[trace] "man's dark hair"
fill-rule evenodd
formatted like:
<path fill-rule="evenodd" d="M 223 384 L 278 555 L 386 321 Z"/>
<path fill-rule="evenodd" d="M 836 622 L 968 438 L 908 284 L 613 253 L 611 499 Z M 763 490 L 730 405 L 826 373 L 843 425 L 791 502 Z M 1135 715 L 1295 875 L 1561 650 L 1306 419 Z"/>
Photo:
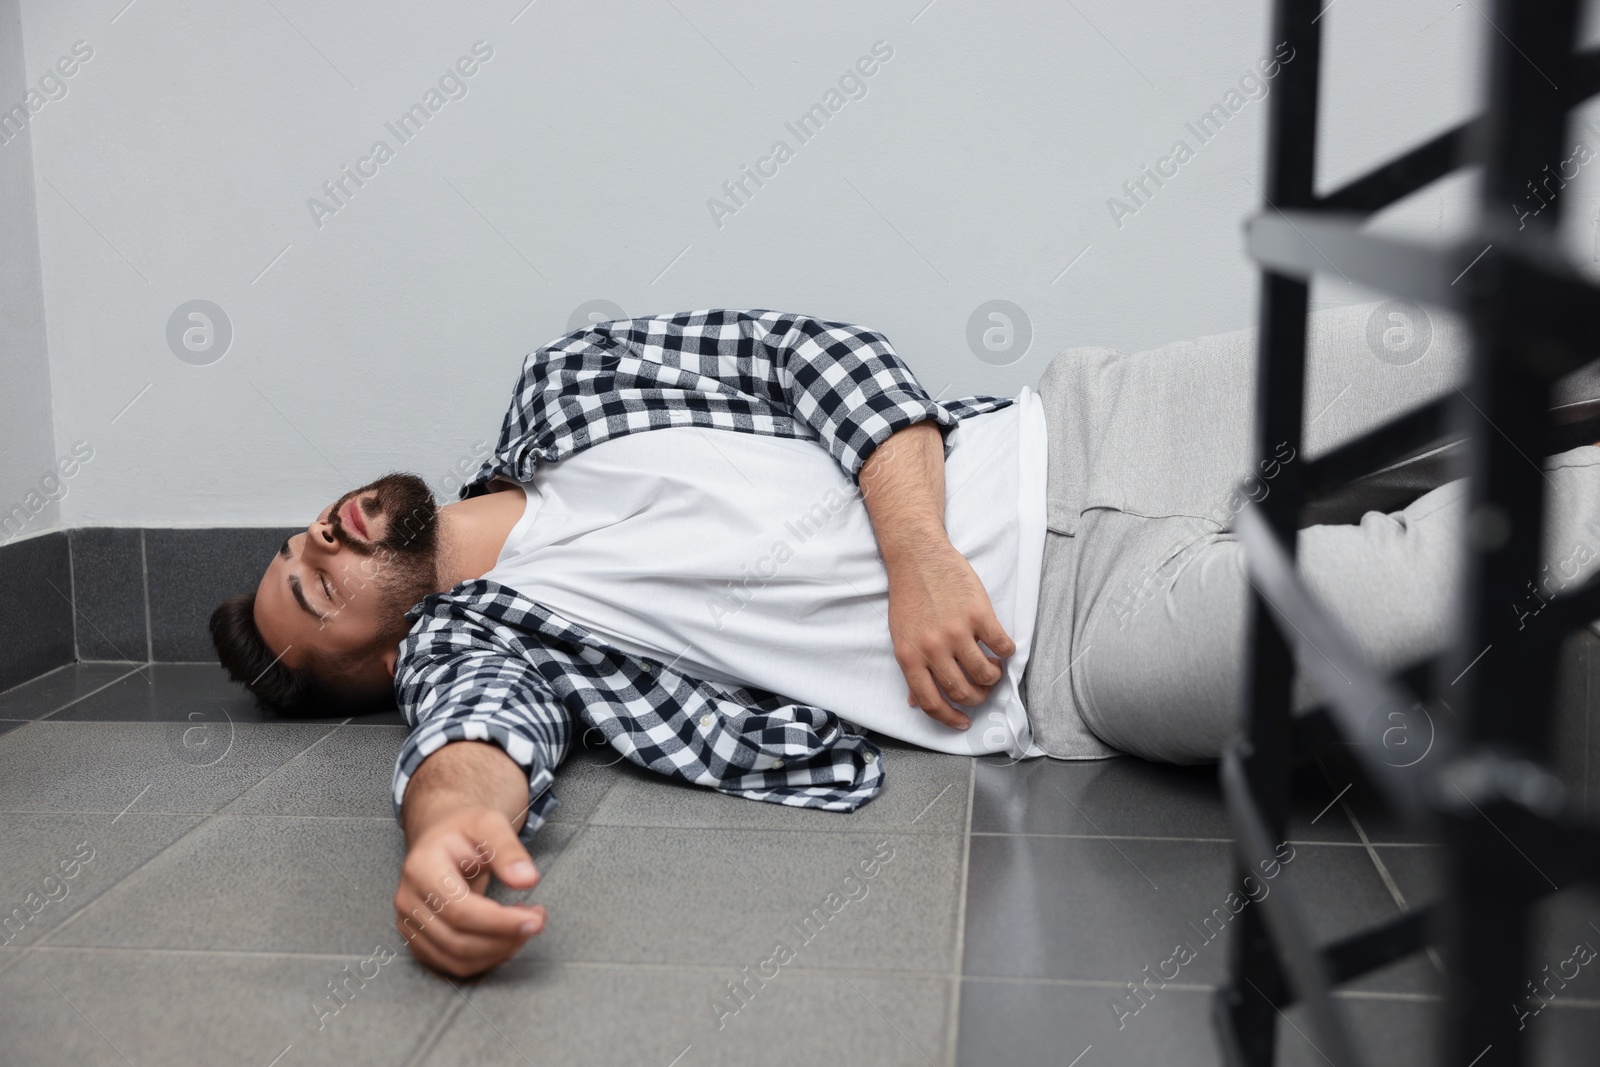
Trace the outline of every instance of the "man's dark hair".
<path fill-rule="evenodd" d="M 353 706 L 379 703 L 375 698 L 357 696 L 337 691 L 310 669 L 293 669 L 287 666 L 271 651 L 254 620 L 255 593 L 249 593 L 225 600 L 212 613 L 209 628 L 220 662 L 232 680 L 245 686 L 263 704 L 280 713 L 309 716 L 349 713 Z"/>

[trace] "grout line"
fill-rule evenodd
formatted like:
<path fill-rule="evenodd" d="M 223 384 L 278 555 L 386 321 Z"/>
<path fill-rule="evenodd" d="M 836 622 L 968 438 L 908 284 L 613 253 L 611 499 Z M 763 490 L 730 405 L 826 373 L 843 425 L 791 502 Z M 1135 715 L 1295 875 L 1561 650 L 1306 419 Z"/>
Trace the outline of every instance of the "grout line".
<path fill-rule="evenodd" d="M 1001 984 L 1023 984 L 1112 989 L 1126 992 L 1126 980 L 1106 980 L 997 975 L 964 975 L 965 980 Z M 1220 986 L 1206 983 L 1185 983 L 1169 981 L 1159 989 L 1186 992 L 1214 992 Z"/>
<path fill-rule="evenodd" d="M 136 812 L 119 813 L 106 810 L 48 810 L 26 809 L 0 809 L 0 815 L 72 816 L 89 815 L 99 816 L 127 814 L 135 816 L 195 816 L 206 817 L 221 813 L 220 809 L 215 812 L 163 810 L 143 810 Z M 239 812 L 229 814 L 237 818 L 379 822 L 394 822 L 394 815 L 324 815 Z M 551 823 L 550 825 L 572 825 Z"/>
<path fill-rule="evenodd" d="M 205 829 L 216 816 L 236 802 L 283 766 L 329 735 L 325 734 L 290 759 L 268 770 L 232 800 L 216 811 L 202 814 L 194 826 L 145 859 L 109 885 L 99 894 L 85 903 L 80 909 L 65 916 L 60 924 L 43 934 L 37 943 L 28 946 L 28 950 L 41 945 L 90 911 L 135 874 L 197 833 Z M 125 808 L 118 818 L 128 813 Z"/>
<path fill-rule="evenodd" d="M 412 1053 L 404 1062 L 402 1067 L 414 1067 L 431 1054 L 437 1044 L 468 1002 L 464 994 L 449 999 L 445 1009 L 429 1031 L 422 1035 Z"/>
<path fill-rule="evenodd" d="M 76 911 L 67 914 L 59 924 L 43 933 L 35 942 L 24 948 L 24 953 L 52 947 L 61 948 L 71 946 L 50 946 L 45 943 L 88 912 L 118 888 L 156 859 L 209 824 L 211 816 L 206 813 L 198 819 L 193 826 L 163 847 L 150 855 L 103 888 L 100 892 L 86 902 Z"/>
<path fill-rule="evenodd" d="M 33 677 L 27 679 L 0 691 L 0 699 L 23 687 L 32 684 L 75 665 L 73 663 L 59 665 Z"/>
<path fill-rule="evenodd" d="M 1410 911 L 1409 906 L 1403 894 L 1379 856 L 1358 819 L 1347 803 L 1341 803 L 1347 818 L 1360 838 L 1360 842 L 1368 854 L 1393 901 L 1401 912 Z"/>
<path fill-rule="evenodd" d="M 1349 789 L 1348 784 L 1335 799 L 1340 805 L 1342 810 L 1395 904 L 1402 914 L 1407 913 L 1410 909 L 1404 896 L 1387 867 L 1383 862 L 1348 800 L 1344 799 Z M 1425 953 L 1440 973 L 1444 973 L 1443 961 L 1432 944 L 1424 946 Z M 1336 783 L 1320 755 L 1315 759 L 1324 779 L 1330 788 Z"/>
<path fill-rule="evenodd" d="M 966 981 L 1008 985 L 1034 985 L 1073 988 L 1126 990 L 1126 981 L 1008 976 L 966 975 Z M 1372 990 L 1336 989 L 1332 994 L 1338 999 L 1396 1002 L 1443 1003 L 1443 994 Z M 1222 986 L 1212 984 L 1167 982 L 1161 989 L 1193 993 L 1213 993 Z M 1564 1004 L 1578 1010 L 1600 1009 L 1600 999 L 1570 998 L 1551 1002 L 1552 1007 Z"/>
<path fill-rule="evenodd" d="M 348 953 L 261 949 L 175 948 L 159 946 L 119 945 L 88 946 L 66 945 L 39 945 L 39 950 L 57 953 L 81 952 L 96 953 L 154 953 L 163 955 L 213 957 L 248 957 L 331 960 L 362 959 L 367 951 Z M 554 967 L 566 967 L 612 971 L 684 972 L 699 975 L 726 976 L 728 965 L 685 962 L 610 961 L 604 960 L 569 960 L 515 956 L 486 975 L 493 976 L 513 970 Z M 910 968 L 828 967 L 802 967 L 797 973 L 821 977 L 860 977 L 938 980 L 949 978 L 947 973 Z M 1125 982 L 1091 982 L 1053 979 L 980 979 L 987 980 L 1093 985 L 1125 989 Z M 1166 988 L 1184 988 L 1170 982 Z M 1196 990 L 1213 988 L 1196 986 Z"/>
<path fill-rule="evenodd" d="M 964 967 L 965 933 L 965 922 L 972 841 L 972 827 L 975 790 L 976 760 L 969 763 L 969 778 L 966 799 L 966 815 L 962 843 L 962 852 L 956 914 L 956 937 L 954 950 L 945 1045 L 946 1061 L 955 1067 L 958 1047 L 962 984 Z"/>
<path fill-rule="evenodd" d="M 60 712 L 121 682 L 142 670 L 144 665 L 135 665 L 128 670 L 87 693 L 80 695 L 53 709 L 49 712 L 31 721 L 40 722 L 50 719 Z"/>
<path fill-rule="evenodd" d="M 1144 842 L 1158 842 L 1232 844 L 1234 839 L 1223 837 L 1194 837 L 1149 835 L 1059 834 L 1024 832 L 973 831 L 972 836 L 1011 838 L 1030 838 L 1072 840 L 1120 840 Z M 1346 848 L 1361 848 L 1361 841 L 1318 840 L 1289 837 L 1288 843 L 1300 846 Z M 1423 847 L 1436 846 L 1438 842 L 1427 841 L 1423 842 L 1384 842 L 1386 847 Z"/>
<path fill-rule="evenodd" d="M 80 662 L 78 614 L 76 588 L 75 581 L 75 569 L 72 533 L 69 529 L 66 533 L 66 541 L 68 552 L 69 574 L 69 581 L 68 600 L 71 611 L 73 636 L 72 640 L 73 662 Z"/>
<path fill-rule="evenodd" d="M 153 646 L 153 628 L 151 620 L 151 611 L 149 587 L 148 558 L 145 529 L 140 528 L 141 563 L 147 651 L 147 662 L 154 663 Z"/>
<path fill-rule="evenodd" d="M 234 814 L 231 810 L 265 782 L 279 773 L 338 732 L 339 726 L 335 725 L 319 737 L 293 756 L 273 768 L 215 811 L 213 815 Z"/>
<path fill-rule="evenodd" d="M 1377 851 L 1370 841 L 1365 831 L 1348 802 L 1340 801 L 1348 819 L 1360 837 L 1365 848 L 1380 877 L 1401 913 L 1406 913 L 1411 910 L 1404 895 Z M 1429 944 L 1424 946 L 1425 953 L 1438 972 L 1442 974 L 1446 971 L 1435 945 Z"/>
<path fill-rule="evenodd" d="M 198 661 L 190 660 L 164 660 L 156 661 L 152 660 L 151 662 L 158 662 L 162 665 L 167 666 L 191 665 L 198 666 L 206 666 L 216 668 L 220 665 L 216 660 L 202 660 Z"/>
<path fill-rule="evenodd" d="M 264 949 L 211 949 L 177 948 L 160 946 L 120 945 L 86 946 L 65 945 L 38 945 L 40 951 L 61 953 L 76 952 L 105 953 L 151 953 L 163 955 L 222 956 L 299 959 L 332 960 L 364 959 L 368 953 L 364 951 L 351 953 L 323 952 L 304 952 Z"/>

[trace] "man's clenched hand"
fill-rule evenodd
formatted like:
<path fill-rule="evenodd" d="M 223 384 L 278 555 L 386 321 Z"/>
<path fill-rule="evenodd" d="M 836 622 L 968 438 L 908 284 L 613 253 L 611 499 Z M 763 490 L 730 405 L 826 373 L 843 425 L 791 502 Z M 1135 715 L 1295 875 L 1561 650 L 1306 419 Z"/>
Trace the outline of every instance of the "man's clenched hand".
<path fill-rule="evenodd" d="M 420 962 L 462 979 L 480 973 L 508 960 L 532 936 L 544 929 L 546 913 L 542 906 L 503 905 L 484 896 L 492 872 L 511 888 L 524 889 L 536 885 L 539 875 L 505 813 L 490 807 L 466 807 L 455 811 L 429 826 L 411 842 L 395 898 L 396 926 Z"/>
<path fill-rule="evenodd" d="M 950 702 L 972 705 L 981 703 L 1004 674 L 999 661 L 980 648 L 980 642 L 1001 658 L 1015 653 L 1015 644 L 998 621 L 982 582 L 966 559 L 946 540 L 942 547 L 929 548 L 896 564 L 889 572 L 889 619 L 895 657 L 909 685 L 908 701 L 942 724 L 966 730 L 971 720 Z"/>
<path fill-rule="evenodd" d="M 492 968 L 514 955 L 526 940 L 544 928 L 546 915 L 544 907 L 500 904 L 484 896 L 492 872 L 511 888 L 524 889 L 536 885 L 539 875 L 517 835 L 528 810 L 528 773 L 494 743 L 462 740 L 445 744 L 425 759 L 410 778 L 403 800 L 402 821 L 408 848 L 395 898 L 396 925 L 419 961 L 452 975 L 467 977 Z"/>
<path fill-rule="evenodd" d="M 972 567 L 950 542 L 944 530 L 944 467 L 942 437 L 935 423 L 921 421 L 894 433 L 870 455 L 859 473 L 859 484 L 888 575 L 889 623 L 895 656 L 908 684 L 908 702 L 943 724 L 966 730 L 971 720 L 950 703 L 980 704 L 1003 674 L 999 663 L 980 647 L 980 642 L 999 658 L 1013 655 L 1016 646 L 999 623 L 987 593 Z"/>

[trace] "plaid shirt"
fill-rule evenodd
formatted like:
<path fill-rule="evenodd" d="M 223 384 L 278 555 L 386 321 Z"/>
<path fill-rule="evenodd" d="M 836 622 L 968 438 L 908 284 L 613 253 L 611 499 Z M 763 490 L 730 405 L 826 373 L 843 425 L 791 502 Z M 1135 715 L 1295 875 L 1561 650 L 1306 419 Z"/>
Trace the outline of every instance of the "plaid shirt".
<path fill-rule="evenodd" d="M 879 793 L 884 774 L 877 747 L 833 714 L 771 693 L 690 678 L 658 660 L 624 654 L 578 625 L 506 586 L 479 578 L 423 600 L 408 615 L 413 627 L 401 645 L 394 683 L 399 707 L 412 728 L 397 759 L 392 796 L 397 818 L 410 777 L 425 758 L 449 742 L 469 739 L 496 743 L 528 774 L 531 800 L 522 836 L 527 841 L 558 804 L 550 789 L 553 772 L 570 750 L 574 722 L 581 722 L 634 763 L 662 774 L 744 797 L 793 806 L 852 811 Z M 856 326 L 767 311 L 707 310 L 597 324 L 561 337 L 526 358 L 495 450 L 461 494 L 478 496 L 496 476 L 531 482 L 536 468 L 623 434 L 669 426 L 695 426 L 818 441 L 853 479 L 876 447 L 900 429 L 930 419 L 947 432 L 965 417 L 1010 405 L 1010 398 L 978 397 L 939 404 L 928 396 L 882 335 Z"/>

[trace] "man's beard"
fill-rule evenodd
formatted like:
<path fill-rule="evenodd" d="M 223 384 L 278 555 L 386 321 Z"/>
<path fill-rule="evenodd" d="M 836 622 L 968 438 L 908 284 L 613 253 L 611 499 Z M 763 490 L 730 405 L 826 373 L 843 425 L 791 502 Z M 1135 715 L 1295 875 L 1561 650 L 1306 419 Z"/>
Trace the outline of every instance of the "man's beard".
<path fill-rule="evenodd" d="M 406 633 L 405 612 L 426 596 L 438 591 L 438 506 L 422 477 L 397 471 L 344 495 L 333 507 L 329 519 L 336 537 L 353 551 L 368 558 L 359 567 L 375 589 L 385 628 L 377 643 L 391 646 Z M 344 526 L 341 510 L 345 503 L 353 499 L 369 529 L 372 520 L 381 515 L 388 522 L 384 536 L 377 541 L 365 542 Z"/>

